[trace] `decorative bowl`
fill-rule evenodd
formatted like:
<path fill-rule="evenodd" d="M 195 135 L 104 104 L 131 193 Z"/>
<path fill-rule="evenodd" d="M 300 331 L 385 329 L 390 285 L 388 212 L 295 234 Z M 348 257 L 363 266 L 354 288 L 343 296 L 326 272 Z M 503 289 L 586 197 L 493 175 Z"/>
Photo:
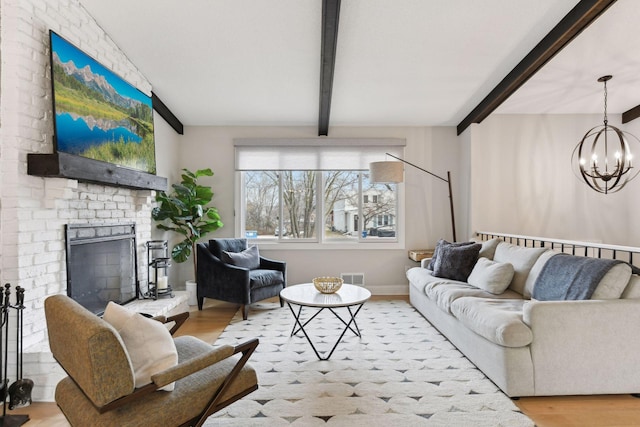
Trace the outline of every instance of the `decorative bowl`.
<path fill-rule="evenodd" d="M 316 289 L 320 292 L 325 294 L 329 294 L 337 292 L 341 287 L 343 283 L 343 279 L 335 277 L 318 277 L 313 279 L 313 283 Z"/>

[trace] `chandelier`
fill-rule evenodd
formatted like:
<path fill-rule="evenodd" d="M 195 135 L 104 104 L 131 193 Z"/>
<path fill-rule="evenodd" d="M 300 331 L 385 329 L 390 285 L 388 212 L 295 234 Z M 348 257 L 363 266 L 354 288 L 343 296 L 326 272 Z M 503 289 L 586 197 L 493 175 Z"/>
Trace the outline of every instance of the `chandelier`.
<path fill-rule="evenodd" d="M 578 170 L 585 183 L 595 191 L 606 194 L 619 191 L 638 174 L 639 170 L 634 170 L 632 163 L 632 155 L 629 142 L 640 143 L 636 137 L 613 126 L 608 124 L 607 109 L 607 83 L 613 76 L 607 75 L 597 79 L 604 84 L 604 114 L 603 125 L 596 126 L 589 130 L 575 148 L 572 155 L 572 163 L 578 165 L 573 168 Z"/>

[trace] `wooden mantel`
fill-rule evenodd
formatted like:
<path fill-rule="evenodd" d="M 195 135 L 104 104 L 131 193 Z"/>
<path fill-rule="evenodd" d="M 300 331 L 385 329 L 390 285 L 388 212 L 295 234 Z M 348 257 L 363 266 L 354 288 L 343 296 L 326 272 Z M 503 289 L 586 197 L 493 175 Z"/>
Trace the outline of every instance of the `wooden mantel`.
<path fill-rule="evenodd" d="M 142 189 L 167 191 L 167 178 L 100 161 L 60 152 L 51 154 L 41 154 L 29 153 L 27 160 L 27 171 L 29 175 L 45 177 L 53 177 L 74 179 L 79 181 L 135 189 Z"/>

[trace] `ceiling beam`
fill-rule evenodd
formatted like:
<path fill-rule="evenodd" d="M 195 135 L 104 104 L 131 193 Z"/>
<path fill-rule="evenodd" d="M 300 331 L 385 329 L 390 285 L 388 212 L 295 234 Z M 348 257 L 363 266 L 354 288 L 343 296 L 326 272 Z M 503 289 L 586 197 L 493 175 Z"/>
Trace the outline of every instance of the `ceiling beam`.
<path fill-rule="evenodd" d="M 622 113 L 622 123 L 624 124 L 629 122 L 639 117 L 640 117 L 640 105 L 639 105 L 635 107 Z"/>
<path fill-rule="evenodd" d="M 617 0 L 581 0 L 512 70 L 457 126 L 457 134 L 459 135 L 473 123 L 478 123 L 482 121 L 564 47 L 602 14 L 602 13 Z"/>
<path fill-rule="evenodd" d="M 153 108 L 178 134 L 183 135 L 184 131 L 183 125 L 180 121 L 171 111 L 160 99 L 153 91 L 152 94 L 152 104 Z"/>
<path fill-rule="evenodd" d="M 319 105 L 319 125 L 318 136 L 327 136 L 328 132 L 333 82 L 335 64 L 339 17 L 341 0 L 323 0 L 322 7 L 321 59 L 320 82 Z"/>

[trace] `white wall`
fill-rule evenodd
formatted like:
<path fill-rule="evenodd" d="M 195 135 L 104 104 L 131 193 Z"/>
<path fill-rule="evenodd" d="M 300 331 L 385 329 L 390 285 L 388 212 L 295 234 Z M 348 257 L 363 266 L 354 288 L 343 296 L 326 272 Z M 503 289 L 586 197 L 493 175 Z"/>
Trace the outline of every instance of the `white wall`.
<path fill-rule="evenodd" d="M 575 176 L 571 166 L 571 156 L 574 148 L 589 128 L 603 123 L 600 115 L 495 115 L 472 127 L 469 146 L 463 144 L 471 161 L 470 169 L 471 203 L 470 223 L 471 231 L 480 230 L 579 240 L 598 241 L 611 244 L 640 246 L 640 230 L 635 219 L 640 205 L 640 178 L 632 181 L 620 192 L 606 195 L 596 192 Z M 620 124 L 620 116 L 609 115 L 610 124 L 636 135 L 640 135 L 640 123 Z"/>
<path fill-rule="evenodd" d="M 409 292 L 404 269 L 418 265 L 407 257 L 407 250 L 433 247 L 440 237 L 451 238 L 451 231 L 447 184 L 407 165 L 405 180 L 405 221 L 406 229 L 404 246 L 394 249 L 367 249 L 364 245 L 356 249 L 294 249 L 262 245 L 260 249 L 266 256 L 287 261 L 289 284 L 308 282 L 315 276 L 338 275 L 343 272 L 365 272 L 365 285 L 377 294 L 399 294 Z M 238 232 L 234 229 L 235 183 L 233 138 L 317 137 L 317 127 L 187 127 L 180 143 L 180 168 L 185 167 L 193 170 L 210 167 L 214 170 L 216 176 L 202 180 L 212 186 L 215 194 L 213 202 L 221 214 L 225 227 L 209 236 L 213 237 L 234 237 Z M 454 127 L 414 127 L 378 128 L 338 127 L 330 129 L 330 137 L 383 137 L 406 138 L 405 158 L 419 166 L 446 178 L 447 169 L 451 171 L 454 184 L 454 198 L 458 192 L 459 182 L 458 158 L 460 153 Z M 456 219 L 459 224 L 466 223 L 461 211 Z"/>

